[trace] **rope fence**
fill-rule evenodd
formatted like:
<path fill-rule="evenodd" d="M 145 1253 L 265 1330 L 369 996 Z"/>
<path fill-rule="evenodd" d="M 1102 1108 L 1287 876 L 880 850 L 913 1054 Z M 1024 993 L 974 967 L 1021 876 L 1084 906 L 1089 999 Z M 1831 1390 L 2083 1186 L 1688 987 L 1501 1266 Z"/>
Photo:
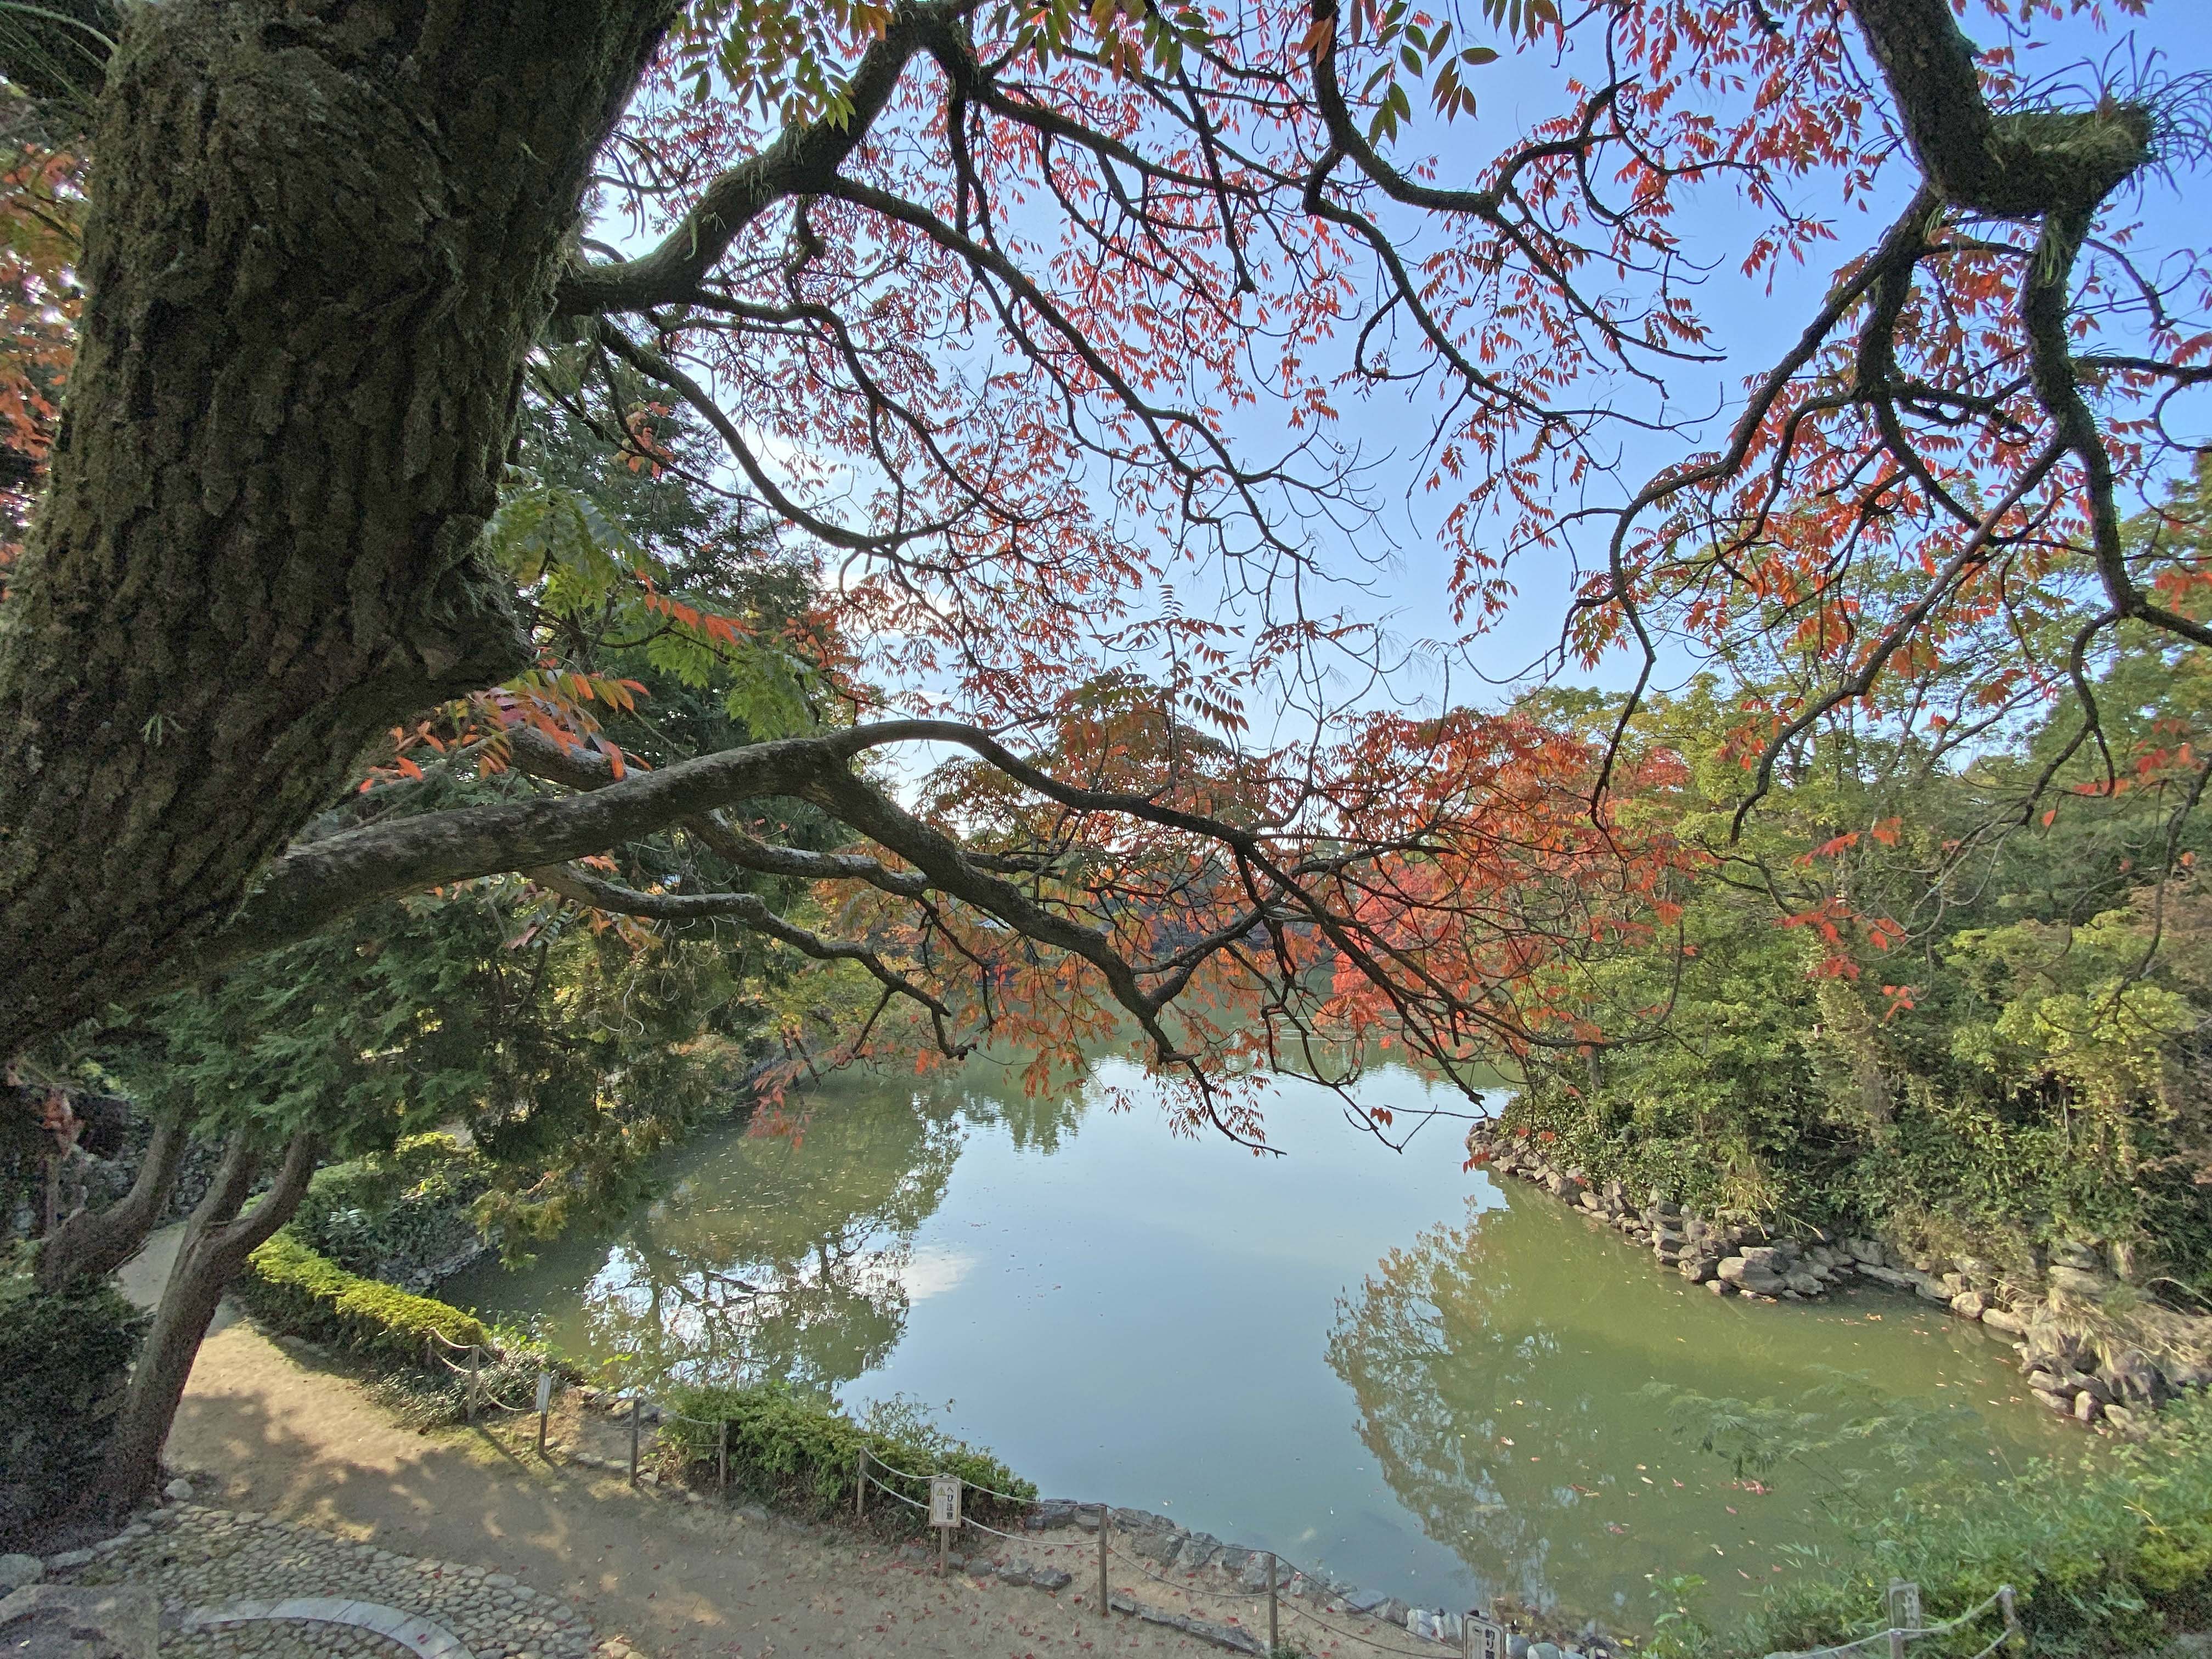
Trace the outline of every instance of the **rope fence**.
<path fill-rule="evenodd" d="M 1996 1610 L 2003 1622 L 1996 1637 L 1967 1659 L 1990 1659 L 2009 1646 L 2027 1647 L 2011 1585 L 2002 1585 L 1977 1605 L 1946 1620 L 1923 1623 L 1917 1585 L 1893 1580 L 1885 1599 L 1886 1628 L 1836 1645 L 1767 1656 L 1769 1659 L 1842 1659 L 1886 1652 L 1888 1659 L 1905 1659 L 1908 1644 L 1955 1633 Z M 888 1464 L 864 1447 L 858 1455 L 854 1488 L 854 1519 L 865 1522 L 871 1490 L 928 1516 L 939 1536 L 939 1571 L 945 1571 L 951 1534 L 967 1528 L 1014 1544 L 1024 1540 L 966 1513 L 962 1499 L 968 1492 L 1025 1506 L 1035 1500 L 948 1474 L 917 1473 Z M 1447 1638 L 1414 1646 L 1335 1621 L 1295 1595 L 1285 1610 L 1282 1594 L 1298 1580 L 1273 1552 L 1254 1551 L 1267 1561 L 1264 1593 L 1247 1583 L 1242 1592 L 1265 1595 L 1269 1656 L 1279 1650 L 1285 1625 L 1403 1659 L 1437 1659 L 1454 1651 Z M 487 1347 L 480 1343 L 453 1343 L 434 1330 L 425 1336 L 425 1365 L 465 1377 L 470 1422 L 485 1405 L 514 1414 L 537 1413 L 538 1451 L 544 1454 L 551 1400 L 559 1382 L 550 1368 L 539 1368 L 535 1401 L 520 1406 L 485 1395 L 482 1367 Z M 649 1410 L 655 1423 L 673 1422 L 716 1430 L 717 1491 L 727 1492 L 729 1421 L 686 1416 L 636 1389 L 627 1395 L 630 1482 L 639 1481 L 641 1430 Z M 1111 1562 L 1186 1597 L 1197 1591 L 1114 1545 L 1110 1507 L 1095 1506 L 1098 1534 L 1097 1601 L 1101 1618 L 1112 1616 Z M 1471 1610 L 1460 1619 L 1463 1659 L 1509 1659 L 1508 1626 Z M 884 1474 L 933 1489 L 930 1502 L 914 1498 L 882 1479 Z M 465 1364 L 447 1355 L 466 1355 Z"/>
<path fill-rule="evenodd" d="M 1844 1656 L 1886 1651 L 1891 1659 L 1903 1659 L 1907 1643 L 1952 1634 L 1996 1610 L 2001 1613 L 2002 1627 L 1996 1638 L 1970 1659 L 1988 1659 L 2011 1643 L 2026 1648 L 2025 1633 L 2017 1617 L 2014 1589 L 2008 1584 L 2002 1585 L 1979 1603 L 1948 1620 L 1932 1625 L 1922 1623 L 1918 1585 L 1906 1581 L 1893 1580 L 1885 1596 L 1886 1628 L 1841 1644 L 1771 1656 L 1768 1659 L 1844 1659 Z"/>

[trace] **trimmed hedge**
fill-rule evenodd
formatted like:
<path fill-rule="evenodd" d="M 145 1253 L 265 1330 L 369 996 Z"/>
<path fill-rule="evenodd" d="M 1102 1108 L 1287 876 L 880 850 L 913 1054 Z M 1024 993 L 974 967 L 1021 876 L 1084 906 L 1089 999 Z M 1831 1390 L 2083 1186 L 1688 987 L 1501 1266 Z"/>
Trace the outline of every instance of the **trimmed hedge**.
<path fill-rule="evenodd" d="M 421 1364 L 428 1336 L 434 1333 L 452 1343 L 493 1345 L 492 1332 L 477 1317 L 444 1303 L 351 1273 L 313 1251 L 287 1227 L 252 1253 L 235 1291 L 255 1315 L 278 1329 L 395 1364 Z"/>
<path fill-rule="evenodd" d="M 664 1419 L 657 1443 L 693 1474 L 713 1479 L 720 1440 L 714 1424 L 727 1420 L 733 1483 L 781 1506 L 817 1516 L 849 1513 L 859 1455 L 864 1449 L 873 1456 L 877 1478 L 917 1502 L 926 1504 L 930 1474 L 957 1474 L 969 1485 L 964 1512 L 1004 1529 L 1019 1520 L 1034 1504 L 1037 1490 L 988 1453 L 928 1432 L 894 1433 L 858 1424 L 828 1403 L 777 1383 L 749 1388 L 675 1387 L 666 1395 L 673 1413 L 701 1422 Z M 315 1252 L 287 1227 L 251 1255 L 236 1291 L 258 1318 L 276 1329 L 351 1350 L 397 1368 L 420 1365 L 427 1336 L 434 1332 L 450 1342 L 494 1345 L 492 1331 L 476 1317 L 443 1303 L 353 1274 Z M 917 1526 L 917 1511 L 887 1501 L 876 1506 L 879 1520 L 896 1527 Z"/>
<path fill-rule="evenodd" d="M 690 1473 L 713 1480 L 718 1449 L 716 1422 L 727 1421 L 732 1482 L 788 1509 L 820 1516 L 850 1512 L 860 1453 L 865 1449 L 875 1459 L 875 1476 L 915 1501 L 927 1504 L 930 1474 L 956 1474 L 969 1484 L 963 1512 L 1004 1529 L 1020 1519 L 1034 1504 L 1037 1490 L 988 1453 L 957 1442 L 931 1443 L 865 1427 L 826 1403 L 777 1383 L 750 1388 L 686 1386 L 670 1389 L 665 1401 L 674 1413 L 703 1421 L 689 1423 L 664 1419 L 658 1443 L 672 1452 Z M 881 1521 L 915 1527 L 921 1525 L 920 1512 L 877 1495 L 871 1510 Z"/>

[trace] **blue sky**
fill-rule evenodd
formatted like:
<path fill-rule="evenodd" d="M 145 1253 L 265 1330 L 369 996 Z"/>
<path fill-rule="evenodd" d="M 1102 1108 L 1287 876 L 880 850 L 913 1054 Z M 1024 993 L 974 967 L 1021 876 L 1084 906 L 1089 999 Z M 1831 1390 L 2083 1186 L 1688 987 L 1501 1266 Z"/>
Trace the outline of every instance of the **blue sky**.
<path fill-rule="evenodd" d="M 1599 481 L 1593 498 L 1615 501 L 1661 467 L 1713 442 L 1732 418 L 1744 378 L 1772 362 L 1804 326 L 1838 265 L 1868 246 L 1893 217 L 1913 180 L 1900 165 L 1874 198 L 1844 210 L 1833 242 L 1813 264 L 1784 267 L 1772 283 L 1741 277 L 1739 265 L 1756 222 L 1726 191 L 1709 190 L 1674 222 L 1692 261 L 1711 270 L 1698 301 L 1723 361 L 1670 367 L 1665 392 L 1670 416 L 1702 415 L 1705 425 L 1661 437 L 1621 429 L 1614 482 Z M 1449 559 L 1433 532 L 1453 501 L 1406 487 L 1427 470 L 1416 465 L 1437 401 L 1431 384 L 1349 404 L 1340 437 L 1354 437 L 1374 469 L 1376 523 L 1316 539 L 1321 566 L 1360 585 L 1316 603 L 1384 623 L 1401 644 L 1456 634 L 1448 611 Z M 1520 595 L 1503 623 L 1457 662 L 1427 657 L 1382 685 L 1339 690 L 1358 702 L 1492 703 L 1556 641 L 1572 582 L 1567 558 L 1518 562 L 1510 572 Z M 2212 0 L 2153 0 L 2142 17 L 2117 16 L 2101 29 L 2085 16 L 2035 24 L 2036 46 L 2021 62 L 2033 77 L 2086 64 L 2082 80 L 2094 83 L 2097 66 L 2154 65 L 2167 76 L 2212 69 Z M 1555 109 L 1561 70 L 1548 50 L 1508 55 L 1470 78 L 1481 106 L 1480 118 L 1461 128 L 1409 135 L 1396 149 L 1401 164 L 1425 147 L 1438 152 L 1442 180 L 1452 183 L 1455 154 L 1471 173 L 1492 149 Z M 2136 209 L 2151 247 L 2203 245 L 2196 198 L 2212 185 L 2212 164 L 2176 179 L 2155 178 L 2143 186 Z M 1174 574 L 1184 610 L 1234 619 L 1221 570 L 1180 567 Z M 1242 418 L 1235 434 L 1247 459 L 1278 453 L 1285 444 L 1280 410 L 1264 405 Z M 1565 681 L 1620 688 L 1633 673 L 1620 657 L 1590 672 L 1568 668 Z M 1975 2 L 1966 27 L 1984 45 L 1994 45 L 2005 27 Z M 1833 180 L 1808 182 L 1800 206 L 1817 214 L 1834 213 Z M 1696 665 L 1679 652 L 1662 663 L 1667 680 L 1683 678 Z M 1261 709 L 1252 735 L 1262 745 L 1294 733 L 1269 728 Z M 638 240 L 617 223 L 602 222 L 609 239 L 634 246 Z"/>
<path fill-rule="evenodd" d="M 1752 222 L 1747 212 L 1715 191 L 1676 222 L 1694 255 L 1714 268 L 1699 301 L 1726 361 L 1679 368 L 1668 375 L 1668 397 L 1679 410 L 1724 411 L 1682 439 L 1662 441 L 1624 432 L 1619 472 L 1632 486 L 1686 452 L 1711 443 L 1731 419 L 1743 377 L 1779 357 L 1816 307 L 1838 264 L 1873 242 L 1899 209 L 1913 180 L 1899 167 L 1881 196 L 1844 213 L 1828 262 L 1785 270 L 1772 290 L 1736 275 Z M 2142 17 L 2116 16 L 2100 29 L 2086 16 L 2035 25 L 2038 45 L 2021 56 L 2022 72 L 2039 78 L 2077 64 L 2152 64 L 2168 76 L 2212 69 L 2212 0 L 2154 0 Z M 1437 629 L 1449 565 L 1430 532 L 1449 503 L 1436 497 L 1394 500 L 1388 520 L 1399 550 L 1373 596 L 1409 637 Z M 1510 675 L 1554 641 L 1571 587 L 1565 560 L 1515 565 L 1520 602 L 1473 659 L 1475 669 L 1501 678 Z M 2146 184 L 2136 206 L 2148 246 L 2203 246 L 2203 192 L 2212 186 L 2212 165 Z M 1557 79 L 1551 64 L 1507 58 L 1474 83 L 1483 103 L 1482 131 L 1510 131 L 1547 112 L 1545 95 Z M 1367 442 L 1411 450 L 1424 438 L 1426 398 L 1393 410 L 1379 401 L 1363 409 L 1360 425 Z M 1625 688 L 1633 671 L 1622 657 L 1590 673 L 1568 671 L 1570 682 Z M 2003 28 L 1977 2 L 1965 26 L 1979 45 L 1996 45 Z M 1677 678 L 1693 665 L 1678 654 L 1664 668 Z M 1829 211 L 1812 190 L 1803 204 Z M 1513 90 L 1516 79 L 1528 89 L 1526 100 Z"/>

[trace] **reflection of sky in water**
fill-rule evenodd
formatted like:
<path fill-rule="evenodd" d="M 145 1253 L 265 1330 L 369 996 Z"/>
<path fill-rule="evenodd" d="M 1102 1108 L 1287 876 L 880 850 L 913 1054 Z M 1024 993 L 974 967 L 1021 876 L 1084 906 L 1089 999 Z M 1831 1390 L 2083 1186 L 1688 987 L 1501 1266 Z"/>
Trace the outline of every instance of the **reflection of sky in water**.
<path fill-rule="evenodd" d="M 976 1257 L 946 1247 L 933 1246 L 914 1249 L 899 1277 L 910 1303 L 918 1303 L 951 1291 L 958 1287 L 978 1265 Z"/>
<path fill-rule="evenodd" d="M 1905 1299 L 1865 1294 L 1823 1308 L 1754 1308 L 1710 1297 L 1547 1200 L 1466 1172 L 1455 1125 L 1432 1121 L 1401 1157 L 1350 1128 L 1322 1091 L 1285 1084 L 1268 1117 L 1280 1159 L 1169 1134 L 1149 1109 L 1107 1110 L 1104 1086 L 1143 1097 L 1141 1074 L 1114 1065 L 1085 1100 L 1032 1101 L 976 1082 L 840 1081 L 817 1098 L 800 1142 L 702 1135 L 671 1158 L 669 1194 L 612 1239 L 562 1241 L 520 1273 L 478 1273 L 452 1288 L 464 1300 L 542 1316 L 562 1347 L 704 1376 L 786 1375 L 860 1403 L 897 1393 L 950 1406 L 947 1422 L 1054 1492 L 1139 1506 L 1430 1605 L 1464 1606 L 1499 1591 L 1639 1619 L 1650 1574 L 1697 1571 L 1749 1595 L 1772 1577 L 1776 1543 L 1833 1539 L 1808 1482 L 1784 1475 L 1769 1495 L 1735 1486 L 1728 1464 L 1691 1446 L 1640 1388 L 1655 1378 L 1710 1394 L 1800 1401 L 1834 1368 L 1880 1375 L 1892 1395 L 1942 1403 L 1968 1382 L 2000 1453 L 2073 1444 L 2003 1392 L 2015 1385 L 2005 1349 Z M 1383 1072 L 1364 1096 L 1405 1111 L 1424 1091 L 1408 1073 Z"/>

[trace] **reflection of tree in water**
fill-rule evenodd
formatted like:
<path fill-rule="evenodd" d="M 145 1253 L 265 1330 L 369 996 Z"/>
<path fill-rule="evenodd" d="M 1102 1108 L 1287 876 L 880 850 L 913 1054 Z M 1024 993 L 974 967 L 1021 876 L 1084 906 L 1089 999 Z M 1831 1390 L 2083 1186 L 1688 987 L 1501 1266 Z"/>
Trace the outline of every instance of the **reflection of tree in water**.
<path fill-rule="evenodd" d="M 1467 1565 L 1485 1592 L 1552 1607 L 1557 1586 L 1574 1586 L 1574 1613 L 1640 1622 L 1650 1607 L 1648 1576 L 1700 1572 L 1731 1597 L 1770 1582 L 1784 1546 L 1838 1538 L 1820 1505 L 1859 1463 L 1889 1485 L 1935 1474 L 1899 1463 L 1956 1441 L 1978 1457 L 1988 1444 L 1965 1400 L 1911 1397 L 1936 1385 L 1944 1365 L 1976 1366 L 1962 1351 L 1946 1361 L 1932 1342 L 1916 1352 L 1904 1317 L 1846 1334 L 1822 1316 L 1763 1319 L 1657 1274 L 1548 1201 L 1509 1194 L 1507 1205 L 1421 1235 L 1410 1249 L 1392 1252 L 1338 1311 L 1327 1358 L 1358 1400 L 1361 1436 L 1396 1498 Z M 1786 1417 L 1788 1435 L 1828 1450 L 1790 1461 L 1754 1492 L 1723 1458 L 1700 1450 L 1665 1393 L 1699 1395 L 1750 1418 Z M 1884 1383 L 1853 1383 L 1832 1366 L 1850 1352 L 1881 1370 Z M 1921 1416 L 1943 1426 L 1933 1439 L 1913 1431 Z"/>
<path fill-rule="evenodd" d="M 1429 1536 L 1458 1553 L 1489 1593 L 1508 1592 L 1533 1605 L 1549 1605 L 1555 1568 L 1552 1522 L 1562 1501 L 1559 1435 L 1594 1446 L 1598 1424 L 1578 1408 L 1559 1334 L 1545 1327 L 1513 1269 L 1527 1264 L 1516 1252 L 1485 1252 L 1481 1215 L 1461 1228 L 1437 1227 L 1419 1236 L 1412 1249 L 1388 1254 L 1354 1301 L 1341 1302 L 1328 1348 L 1328 1364 L 1355 1392 L 1362 1410 L 1361 1436 L 1399 1501 L 1419 1517 Z M 1551 1421 L 1552 1436 L 1532 1435 L 1524 1425 L 1538 1412 Z"/>
<path fill-rule="evenodd" d="M 1074 1138 L 1085 1108 L 1085 1097 L 1079 1090 L 1030 1097 L 1010 1079 L 1006 1088 L 994 1091 L 968 1089 L 961 1096 L 960 1112 L 971 1124 L 1004 1127 L 1016 1149 L 1050 1156 L 1059 1152 L 1063 1140 Z"/>
<path fill-rule="evenodd" d="M 1003 1125 L 1018 1146 L 1051 1152 L 1080 1118 L 1080 1099 L 1027 1101 L 1017 1087 L 994 1091 L 966 1073 L 892 1088 L 878 1080 L 826 1091 L 793 1135 L 731 1135 L 686 1165 L 669 1193 L 611 1242 L 580 1297 L 594 1350 L 633 1354 L 641 1372 L 717 1381 L 781 1379 L 805 1388 L 832 1389 L 884 1364 L 903 1334 L 915 1263 L 914 1236 L 939 1206 L 969 1126 Z"/>

